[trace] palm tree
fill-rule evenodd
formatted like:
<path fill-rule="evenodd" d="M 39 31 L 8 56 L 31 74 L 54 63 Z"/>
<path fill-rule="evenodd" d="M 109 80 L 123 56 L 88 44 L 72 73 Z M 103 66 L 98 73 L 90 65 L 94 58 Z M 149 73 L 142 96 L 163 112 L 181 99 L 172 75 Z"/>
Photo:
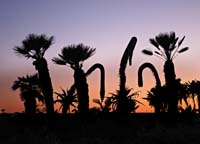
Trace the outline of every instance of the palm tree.
<path fill-rule="evenodd" d="M 186 107 L 189 107 L 188 99 L 190 96 L 189 86 L 188 83 L 183 84 L 181 83 L 181 79 L 176 79 L 176 85 L 175 85 L 178 92 L 178 101 L 180 105 L 180 107 L 182 107 L 182 103 L 184 102 Z"/>
<path fill-rule="evenodd" d="M 174 60 L 177 55 L 186 51 L 190 48 L 187 47 L 181 48 L 180 47 L 182 43 L 185 38 L 185 35 L 179 42 L 178 39 L 180 38 L 176 37 L 175 32 L 171 32 L 169 33 L 161 33 L 157 36 L 155 38 L 151 38 L 150 41 L 150 42 L 154 47 L 155 45 L 156 50 L 152 52 L 151 50 L 143 50 L 143 53 L 149 55 L 154 55 L 164 60 L 165 61 L 164 68 L 165 80 L 169 97 L 169 112 L 172 113 L 176 113 L 178 110 L 177 106 L 178 102 L 177 93 L 175 87 L 175 83 L 176 77 L 173 60 Z"/>
<path fill-rule="evenodd" d="M 84 113 L 88 113 L 89 111 L 89 103 L 88 86 L 86 77 L 90 74 L 97 68 L 99 68 L 101 72 L 101 88 L 100 92 L 101 98 L 103 101 L 105 90 L 104 86 L 105 80 L 105 74 L 104 67 L 100 64 L 96 64 L 94 65 L 85 73 L 83 69 L 82 70 L 83 64 L 83 62 L 93 55 L 96 49 L 92 48 L 89 47 L 82 44 L 77 44 L 79 45 L 70 45 L 62 49 L 61 54 L 59 54 L 59 58 L 54 58 L 52 59 L 56 64 L 63 65 L 69 64 L 70 66 L 74 71 L 74 80 L 75 90 L 76 88 L 79 103 L 78 108 L 79 112 L 83 114 Z"/>
<path fill-rule="evenodd" d="M 18 77 L 18 79 L 13 83 L 12 88 L 14 90 L 20 89 L 21 93 L 20 92 L 21 100 L 24 101 L 25 113 L 29 114 L 33 114 L 36 113 L 36 106 L 37 108 L 36 102 L 36 98 L 37 100 L 42 102 L 44 101 L 43 96 L 41 93 L 41 90 L 39 86 L 39 82 L 37 74 L 33 75 L 30 76 L 28 75 L 25 77 Z"/>
<path fill-rule="evenodd" d="M 111 110 L 113 103 L 114 105 L 112 97 L 105 97 L 104 101 L 102 101 L 99 99 L 93 99 L 93 102 L 99 105 L 99 108 L 101 112 L 105 113 L 109 113 Z"/>
<path fill-rule="evenodd" d="M 189 92 L 191 93 L 194 104 L 194 108 L 196 108 L 195 101 L 194 102 L 194 97 L 197 96 L 198 108 L 198 113 L 200 113 L 200 81 L 196 80 L 191 80 L 193 81 L 188 83 L 189 85 Z"/>
<path fill-rule="evenodd" d="M 125 113 L 130 112 L 129 108 L 126 106 L 128 106 L 130 101 L 128 100 L 129 96 L 126 94 L 129 94 L 130 90 L 131 89 L 126 88 L 126 76 L 125 72 L 127 65 L 127 64 L 129 60 L 129 65 L 132 65 L 132 59 L 133 51 L 137 42 L 137 38 L 136 37 L 132 37 L 127 47 L 124 52 L 123 56 L 122 56 L 120 64 L 119 73 L 120 80 L 119 89 L 115 95 L 114 93 L 111 95 L 115 96 L 120 97 L 116 99 L 120 100 L 117 102 L 117 106 L 116 111 L 121 113 Z M 135 105 L 134 103 L 133 105 Z"/>
<path fill-rule="evenodd" d="M 78 102 L 77 97 L 77 95 L 75 93 L 75 89 L 74 84 L 70 89 L 66 91 L 62 89 L 62 93 L 59 93 L 55 92 L 57 95 L 57 100 L 53 101 L 56 103 L 60 103 L 61 105 L 58 111 L 60 111 L 61 107 L 62 109 L 62 114 L 67 114 L 67 112 L 70 112 L 70 106 L 74 107 L 74 108 L 76 107 L 75 104 L 76 103 Z"/>
<path fill-rule="evenodd" d="M 161 84 L 159 76 L 155 67 L 150 63 L 145 63 L 143 64 L 139 67 L 138 74 L 138 86 L 142 87 L 143 85 L 143 80 L 142 73 L 145 68 L 149 68 L 152 72 L 155 78 L 156 82 L 156 87 L 151 89 L 150 93 L 149 91 L 148 94 L 148 98 L 143 98 L 146 99 L 149 101 L 153 101 L 149 103 L 151 104 L 149 105 L 153 105 L 155 109 L 155 113 L 159 113 L 161 109 L 162 105 L 161 96 L 164 96 L 158 93 L 161 92 Z"/>
<path fill-rule="evenodd" d="M 120 96 L 122 95 L 122 92 L 119 90 L 118 89 L 116 93 L 111 93 L 111 97 L 109 97 L 109 98 L 111 102 L 111 107 L 113 112 L 118 112 L 122 114 L 127 114 L 133 112 L 137 111 L 135 110 L 140 106 L 136 104 L 138 103 L 143 104 L 135 99 L 136 98 L 134 97 L 139 95 L 139 93 L 137 92 L 129 93 L 133 90 L 131 89 L 126 88 L 123 92 L 123 96 L 125 97 Z M 122 102 L 124 103 L 123 107 L 119 107 L 119 106 L 121 103 Z M 122 108 L 124 109 L 119 109 Z"/>
<path fill-rule="evenodd" d="M 167 112 L 168 107 L 167 102 L 166 90 L 166 86 L 159 86 L 161 87 L 156 86 L 152 88 L 150 89 L 152 90 L 148 91 L 147 96 L 146 98 L 142 98 L 148 101 L 150 106 L 153 106 L 155 111 L 155 113 L 166 112 Z"/>
<path fill-rule="evenodd" d="M 49 37 L 43 34 L 41 35 L 31 34 L 27 36 L 25 40 L 22 41 L 22 46 L 16 46 L 14 49 L 14 51 L 18 54 L 27 58 L 31 58 L 34 60 L 33 63 L 33 64 L 38 72 L 39 76 L 40 84 L 45 100 L 46 108 L 48 114 L 52 114 L 54 113 L 54 109 L 53 104 L 54 106 L 53 99 L 53 90 L 50 76 L 46 59 L 45 60 L 44 55 L 46 51 L 53 43 L 54 38 L 53 36 Z"/>

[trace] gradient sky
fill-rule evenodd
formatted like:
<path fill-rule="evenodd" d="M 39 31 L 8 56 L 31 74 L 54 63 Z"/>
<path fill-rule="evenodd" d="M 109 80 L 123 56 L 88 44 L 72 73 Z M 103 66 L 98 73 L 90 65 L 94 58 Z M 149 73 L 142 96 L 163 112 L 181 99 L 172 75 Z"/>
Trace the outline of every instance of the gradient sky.
<path fill-rule="evenodd" d="M 31 33 L 51 35 L 55 36 L 55 42 L 46 53 L 45 57 L 48 61 L 50 73 L 52 78 L 53 85 L 56 92 L 60 92 L 60 88 L 68 88 L 73 82 L 73 72 L 69 67 L 56 65 L 50 60 L 59 53 L 63 47 L 72 44 L 84 43 L 86 45 L 96 48 L 96 54 L 84 63 L 84 70 L 86 70 L 95 63 L 101 63 L 105 66 L 106 72 L 106 96 L 118 89 L 119 80 L 118 75 L 119 64 L 122 55 L 128 43 L 132 36 L 136 36 L 138 40 L 133 56 L 133 65 L 127 68 L 127 86 L 135 91 L 140 90 L 141 92 L 138 99 L 146 105 L 140 107 L 138 111 L 153 111 L 140 97 L 145 97 L 146 90 L 154 86 L 155 83 L 151 73 L 147 69 L 144 73 L 144 88 L 138 88 L 137 83 L 137 71 L 140 65 L 145 62 L 150 62 L 154 64 L 159 72 L 163 84 L 164 84 L 163 75 L 163 66 L 164 62 L 154 57 L 144 56 L 140 51 L 145 48 L 153 49 L 149 42 L 149 38 L 152 38 L 161 32 L 175 31 L 179 37 L 186 36 L 183 46 L 189 46 L 190 50 L 188 52 L 178 56 L 174 61 L 177 75 L 184 82 L 194 79 L 200 79 L 199 75 L 200 71 L 200 63 L 198 63 L 200 52 L 199 48 L 200 44 L 200 1 L 196 0 L 150 0 L 114 0 L 25 0 L 1 0 L 0 3 L 0 84 L 0 109 L 5 108 L 7 112 L 23 111 L 23 104 L 20 100 L 19 91 L 11 91 L 12 82 L 17 79 L 17 76 L 24 76 L 27 74 L 33 74 L 36 72 L 32 64 L 32 60 L 26 60 L 25 58 L 16 56 L 12 47 L 20 45 L 27 35 Z M 99 72 L 94 72 L 88 79 L 90 94 L 90 101 L 94 98 L 99 98 Z M 95 105 L 91 101 L 90 105 Z"/>

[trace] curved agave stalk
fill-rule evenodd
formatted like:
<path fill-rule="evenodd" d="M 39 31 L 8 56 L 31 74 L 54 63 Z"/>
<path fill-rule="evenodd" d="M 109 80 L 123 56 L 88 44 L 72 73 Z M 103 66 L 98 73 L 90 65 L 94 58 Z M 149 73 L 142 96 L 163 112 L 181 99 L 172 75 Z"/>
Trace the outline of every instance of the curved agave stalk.
<path fill-rule="evenodd" d="M 91 74 L 96 68 L 99 68 L 101 74 L 100 83 L 100 93 L 101 101 L 103 101 L 105 94 L 105 70 L 102 64 L 98 63 L 96 65 L 95 63 L 92 67 L 91 66 L 85 74 L 87 76 Z"/>
<path fill-rule="evenodd" d="M 142 73 L 145 68 L 149 68 L 152 72 L 154 76 L 156 81 L 156 85 L 157 87 L 161 87 L 161 84 L 159 76 L 157 71 L 155 67 L 150 63 L 146 63 L 142 64 L 139 68 L 138 73 L 138 86 L 141 87 L 143 86 L 143 80 Z"/>
<path fill-rule="evenodd" d="M 152 72 L 155 78 L 156 82 L 156 87 L 149 92 L 148 97 L 150 98 L 143 98 L 147 100 L 154 105 L 155 111 L 155 113 L 159 113 L 161 109 L 162 105 L 162 101 L 161 103 L 159 96 L 160 98 L 160 96 L 156 94 L 160 93 L 161 89 L 161 84 L 159 76 L 155 67 L 150 63 L 146 63 L 142 64 L 139 68 L 138 73 L 138 86 L 141 87 L 143 86 L 143 80 L 142 73 L 145 68 L 149 68 Z"/>
<path fill-rule="evenodd" d="M 135 47 L 137 40 L 137 38 L 136 37 L 132 37 L 121 59 L 121 61 L 119 70 L 120 80 L 120 90 L 124 90 L 125 89 L 126 77 L 125 72 L 127 65 L 128 59 L 129 61 L 129 65 L 132 65 L 132 59 L 133 51 Z"/>

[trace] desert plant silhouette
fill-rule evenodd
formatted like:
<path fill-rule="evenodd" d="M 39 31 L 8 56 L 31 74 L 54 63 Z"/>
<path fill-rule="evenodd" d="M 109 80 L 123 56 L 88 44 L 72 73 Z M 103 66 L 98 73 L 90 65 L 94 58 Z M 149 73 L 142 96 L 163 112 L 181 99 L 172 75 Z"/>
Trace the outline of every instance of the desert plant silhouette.
<path fill-rule="evenodd" d="M 38 101 L 44 102 L 44 98 L 42 94 L 41 90 L 39 86 L 39 82 L 38 75 L 36 74 L 34 75 L 27 75 L 24 77 L 18 77 L 18 79 L 13 83 L 12 88 L 14 90 L 20 89 L 20 96 L 22 101 L 24 101 L 25 113 L 30 114 L 35 114 L 36 112 L 36 107 L 37 107 L 36 103 L 36 99 L 38 99 Z"/>
<path fill-rule="evenodd" d="M 136 104 L 138 103 L 143 104 L 134 98 L 139 95 L 138 91 L 130 93 L 133 90 L 129 88 L 125 88 L 125 90 L 123 90 L 123 93 L 119 90 L 118 90 L 114 93 L 109 93 L 111 94 L 111 98 L 110 96 L 109 99 L 111 103 L 111 108 L 113 112 L 116 112 L 122 114 L 127 114 L 133 112 L 137 111 L 135 110 L 140 106 Z M 121 95 L 123 94 L 123 98 Z"/>
<path fill-rule="evenodd" d="M 168 111 L 167 94 L 166 96 L 166 86 L 164 85 L 165 86 L 158 87 L 156 86 L 150 89 L 152 90 L 148 91 L 147 96 L 148 97 L 142 98 L 148 101 L 150 106 L 153 106 L 155 111 L 155 113 L 166 112 Z"/>
<path fill-rule="evenodd" d="M 99 108 L 101 112 L 106 113 L 110 112 L 112 103 L 112 101 L 110 97 L 106 97 L 104 100 L 104 101 L 99 100 L 101 99 L 93 99 L 93 102 L 99 105 Z"/>
<path fill-rule="evenodd" d="M 116 93 L 111 93 L 111 98 L 113 105 L 112 107 L 113 111 L 121 113 L 129 113 L 133 110 L 134 112 L 136 108 L 137 109 L 138 106 L 136 106 L 136 100 L 132 99 L 134 98 L 132 97 L 136 95 L 136 93 L 130 94 L 130 93 L 132 89 L 127 88 L 126 85 L 126 76 L 125 72 L 127 65 L 127 64 L 129 60 L 129 65 L 132 65 L 132 57 L 135 46 L 137 42 L 137 38 L 133 36 L 128 44 L 127 48 L 125 50 L 121 59 L 119 71 L 119 75 L 120 81 L 119 86 L 119 90 L 116 91 Z"/>
<path fill-rule="evenodd" d="M 57 99 L 53 102 L 57 103 L 61 103 L 59 104 L 61 105 L 58 111 L 60 111 L 62 108 L 62 114 L 66 114 L 70 112 L 70 106 L 74 107 L 75 109 L 76 107 L 75 103 L 78 103 L 77 96 L 75 93 L 75 86 L 73 85 L 70 89 L 66 91 L 62 89 L 62 93 L 59 93 L 55 92 L 56 96 L 57 94 Z"/>
<path fill-rule="evenodd" d="M 198 80 L 193 80 L 190 82 L 188 82 L 189 91 L 192 96 L 193 101 L 194 105 L 194 108 L 196 108 L 195 102 L 194 98 L 195 100 L 195 96 L 197 96 L 198 108 L 198 112 L 200 115 L 200 81 Z"/>
<path fill-rule="evenodd" d="M 59 58 L 54 58 L 51 60 L 57 64 L 62 65 L 64 65 L 69 64 L 70 66 L 74 71 L 74 82 L 75 88 L 77 92 L 78 100 L 79 101 L 78 108 L 79 112 L 83 114 L 89 112 L 89 103 L 88 86 L 86 77 L 90 74 L 97 68 L 99 68 L 101 72 L 101 88 L 100 92 L 101 100 L 103 100 L 105 91 L 104 85 L 105 86 L 104 82 L 105 82 L 105 73 L 103 65 L 99 64 L 96 64 L 94 65 L 85 73 L 82 68 L 83 66 L 83 62 L 93 55 L 96 49 L 92 48 L 89 47 L 82 44 L 77 44 L 79 45 L 70 45 L 62 49 L 61 54 L 59 54 Z"/>
<path fill-rule="evenodd" d="M 142 64 L 139 68 L 138 73 L 138 86 L 142 87 L 143 85 L 143 80 L 142 73 L 144 69 L 149 68 L 152 72 L 154 76 L 156 81 L 156 85 L 155 88 L 151 89 L 150 93 L 149 91 L 148 93 L 148 97 L 147 98 L 143 98 L 145 99 L 149 101 L 150 101 L 150 105 L 154 106 L 155 112 L 155 113 L 159 113 L 162 108 L 161 109 L 162 105 L 162 98 L 160 98 L 164 95 L 161 95 L 161 84 L 159 76 L 157 71 L 155 67 L 150 63 L 146 63 Z"/>
<path fill-rule="evenodd" d="M 147 50 L 146 49 L 142 51 L 144 54 L 149 55 L 154 55 L 164 60 L 165 62 L 164 66 L 164 70 L 166 86 L 168 94 L 169 99 L 168 100 L 169 107 L 168 109 L 169 113 L 176 113 L 178 112 L 178 108 L 177 106 L 178 104 L 177 91 L 175 88 L 175 83 L 176 77 L 174 65 L 173 61 L 176 57 L 177 55 L 186 51 L 190 48 L 187 47 L 181 48 L 180 47 L 185 38 L 185 35 L 179 42 L 178 39 L 180 38 L 176 37 L 175 32 L 171 32 L 169 33 L 161 33 L 154 38 L 152 38 L 151 37 L 150 42 L 154 47 L 155 45 L 156 50 L 155 51 Z"/>
<path fill-rule="evenodd" d="M 145 68 L 149 68 L 152 72 L 155 78 L 156 82 L 156 87 L 161 87 L 161 84 L 159 76 L 157 71 L 155 67 L 150 63 L 146 63 L 142 64 L 139 68 L 138 73 L 138 86 L 142 87 L 143 85 L 143 80 L 142 73 Z"/>
<path fill-rule="evenodd" d="M 43 34 L 42 35 L 30 34 L 26 37 L 26 39 L 22 41 L 22 46 L 16 46 L 14 49 L 14 51 L 18 54 L 27 58 L 31 58 L 34 60 L 33 63 L 33 64 L 38 72 L 39 76 L 40 86 L 42 90 L 43 96 L 44 94 L 46 108 L 47 114 L 51 114 L 50 115 L 54 113 L 53 93 L 53 90 L 50 76 L 46 59 L 45 60 L 44 55 L 47 49 L 52 45 L 54 38 L 53 36 L 49 37 Z"/>

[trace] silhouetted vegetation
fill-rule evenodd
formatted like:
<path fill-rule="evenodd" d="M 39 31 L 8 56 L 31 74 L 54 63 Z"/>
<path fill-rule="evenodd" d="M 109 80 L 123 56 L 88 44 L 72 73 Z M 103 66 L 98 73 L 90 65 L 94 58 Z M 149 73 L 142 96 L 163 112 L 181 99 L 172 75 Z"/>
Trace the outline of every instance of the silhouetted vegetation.
<path fill-rule="evenodd" d="M 148 98 L 145 98 L 150 102 L 149 105 L 154 106 L 155 112 L 155 113 L 159 113 L 163 109 L 162 107 L 162 103 L 163 101 L 161 95 L 162 95 L 161 93 L 162 91 L 160 79 L 157 71 L 155 67 L 150 63 L 145 63 L 143 64 L 139 67 L 138 74 L 138 86 L 142 87 L 143 85 L 143 80 L 142 73 L 145 68 L 149 68 L 152 72 L 154 76 L 156 81 L 156 85 L 154 89 L 153 87 L 151 90 L 152 91 L 148 93 Z"/>
<path fill-rule="evenodd" d="M 54 38 L 53 36 L 49 37 L 45 36 L 47 35 L 41 35 L 31 34 L 27 36 L 25 40 L 22 41 L 22 46 L 16 46 L 14 49 L 14 50 L 17 54 L 25 57 L 29 59 L 30 58 L 34 59 L 33 64 L 38 72 L 39 76 L 39 80 L 41 89 L 45 99 L 46 109 L 47 113 L 49 114 L 53 114 L 54 112 L 53 94 L 53 90 L 50 76 L 48 68 L 46 58 L 45 60 L 44 55 L 46 51 L 53 43 Z"/>
<path fill-rule="evenodd" d="M 157 36 L 155 38 L 151 38 L 150 41 L 150 43 L 157 49 L 153 52 L 149 50 L 143 50 L 143 53 L 149 55 L 154 55 L 164 60 L 165 61 L 164 68 L 165 79 L 167 92 L 168 94 L 168 112 L 173 113 L 177 113 L 178 111 L 178 102 L 177 89 L 175 89 L 176 77 L 174 65 L 173 61 L 177 55 L 184 52 L 188 50 L 188 47 L 180 48 L 181 45 L 185 38 L 185 36 L 181 39 L 178 42 L 178 39 L 180 38 L 176 37 L 175 32 L 172 32 L 168 33 L 161 33 Z"/>
<path fill-rule="evenodd" d="M 119 90 L 118 89 L 116 93 L 111 93 L 111 97 L 110 97 L 112 104 L 112 110 L 119 113 L 126 113 L 135 112 L 135 110 L 140 106 L 136 105 L 137 102 L 133 97 L 137 95 L 138 94 L 134 93 L 130 94 L 130 93 L 132 89 L 127 88 L 126 85 L 126 76 L 125 72 L 127 65 L 127 64 L 129 60 L 129 65 L 133 64 L 132 63 L 132 57 L 133 53 L 137 40 L 136 36 L 135 38 L 134 36 L 130 41 L 121 59 L 119 71 L 119 79 L 120 77 Z"/>
<path fill-rule="evenodd" d="M 38 99 L 38 101 L 44 102 L 44 99 L 39 86 L 39 82 L 38 75 L 36 74 L 34 75 L 30 75 L 32 76 L 27 75 L 26 77 L 18 77 L 18 79 L 13 83 L 12 88 L 14 90 L 20 89 L 20 96 L 22 101 L 24 101 L 25 113 L 30 114 L 35 114 L 36 112 L 37 103 L 36 99 Z"/>
<path fill-rule="evenodd" d="M 71 45 L 63 48 L 61 52 L 61 54 L 59 54 L 59 58 L 53 58 L 53 62 L 57 63 L 55 64 L 64 65 L 69 64 L 70 66 L 74 71 L 74 85 L 77 92 L 78 100 L 79 104 L 78 105 L 78 109 L 80 113 L 85 114 L 89 112 L 89 103 L 88 86 L 86 76 L 88 75 L 97 68 L 99 68 L 101 72 L 101 88 L 100 92 L 101 98 L 103 101 L 105 90 L 104 85 L 105 79 L 104 75 L 105 75 L 104 69 L 102 65 L 100 64 L 96 64 L 93 66 L 85 73 L 82 68 L 83 66 L 83 62 L 93 55 L 95 51 L 95 49 L 88 46 L 86 46 L 82 44 L 77 44 L 79 45 Z"/>
<path fill-rule="evenodd" d="M 77 96 L 75 92 L 75 86 L 73 85 L 70 89 L 66 91 L 62 89 L 62 93 L 59 93 L 55 92 L 56 96 L 57 94 L 57 100 L 56 98 L 55 103 L 60 103 L 60 109 L 59 107 L 58 112 L 59 112 L 61 108 L 62 110 L 62 114 L 67 114 L 67 112 L 70 113 L 70 106 L 74 107 L 75 109 L 76 107 L 75 103 L 78 103 Z"/>
<path fill-rule="evenodd" d="M 121 58 L 119 70 L 119 89 L 114 93 L 110 93 L 110 96 L 105 97 L 105 70 L 102 64 L 98 63 L 94 64 L 85 72 L 83 69 L 83 62 L 94 55 L 96 49 L 82 44 L 70 45 L 63 48 L 58 56 L 52 59 L 53 62 L 60 65 L 69 65 L 74 72 L 74 82 L 68 90 L 61 89 L 62 93 L 55 92 L 57 99 L 53 101 L 53 90 L 50 76 L 46 59 L 44 57 L 46 50 L 53 44 L 54 38 L 53 36 L 49 37 L 42 35 L 30 34 L 22 42 L 22 46 L 17 46 L 13 49 L 16 53 L 27 58 L 33 58 L 33 64 L 38 72 L 39 79 L 36 74 L 33 76 L 19 77 L 12 86 L 13 90 L 20 89 L 21 93 L 21 98 L 24 103 L 26 113 L 32 114 L 36 113 L 37 107 L 37 103 L 36 99 L 46 103 L 47 114 L 54 114 L 54 104 L 59 103 L 60 107 L 56 111 L 66 115 L 66 114 L 70 115 L 71 112 L 84 114 L 97 113 L 112 114 L 110 113 L 123 114 L 134 113 L 142 102 L 136 101 L 136 96 L 139 96 L 138 91 L 134 92 L 133 89 L 126 86 L 126 72 L 127 64 L 132 65 L 133 52 L 137 42 L 137 37 L 132 37 Z M 196 80 L 182 84 L 181 79 L 177 79 L 176 76 L 173 60 L 180 54 L 188 50 L 188 47 L 180 48 L 185 38 L 185 36 L 179 40 L 174 31 L 169 33 L 161 33 L 148 41 L 157 49 L 153 51 L 144 49 L 142 52 L 147 55 L 154 55 L 165 61 L 164 68 L 165 84 L 162 85 L 157 71 L 153 64 L 147 62 L 141 65 L 138 71 L 138 86 L 143 87 L 143 72 L 147 67 L 151 70 L 155 78 L 156 85 L 147 92 L 147 97 L 142 97 L 149 102 L 149 105 L 154 107 L 156 113 L 165 113 L 167 112 L 172 114 L 185 113 L 195 114 L 200 112 L 200 82 Z M 93 99 L 93 102 L 100 106 L 89 110 L 89 98 L 87 78 L 95 69 L 100 69 L 100 99 Z"/>
<path fill-rule="evenodd" d="M 67 46 L 61 49 L 61 53 L 56 57 L 51 60 L 58 65 L 68 65 L 74 72 L 74 81 L 69 89 L 61 89 L 61 92 L 54 92 L 57 99 L 53 100 L 53 90 L 50 76 L 46 59 L 44 57 L 46 50 L 53 44 L 54 38 L 53 36 L 30 34 L 22 42 L 22 46 L 17 46 L 13 49 L 18 55 L 33 59 L 33 64 L 38 72 L 38 75 L 28 75 L 24 77 L 18 77 L 11 87 L 14 90 L 20 89 L 20 98 L 24 103 L 25 113 L 6 114 L 4 109 L 1 110 L 0 119 L 1 134 L 0 143 L 17 143 L 21 142 L 30 143 L 185 143 L 185 139 L 189 138 L 189 142 L 196 140 L 199 143 L 198 135 L 192 129 L 198 130 L 200 107 L 200 81 L 194 80 L 182 83 L 180 78 L 176 78 L 174 59 L 180 54 L 188 50 L 188 47 L 180 48 L 186 36 L 180 39 L 173 32 L 168 33 L 161 33 L 148 41 L 157 49 L 153 50 L 142 50 L 144 54 L 157 57 L 164 60 L 164 73 L 165 83 L 161 84 L 158 72 L 152 63 L 146 62 L 141 65 L 138 70 L 138 86 L 143 87 L 143 71 L 147 68 L 151 70 L 155 79 L 155 86 L 148 91 L 146 96 L 141 96 L 139 92 L 127 87 L 126 82 L 127 81 L 126 72 L 127 64 L 132 65 L 133 52 L 137 42 L 137 37 L 132 37 L 122 56 L 119 67 L 119 88 L 114 92 L 105 97 L 105 70 L 103 65 L 99 63 L 94 64 L 85 72 L 83 68 L 83 63 L 88 59 L 95 54 L 96 49 L 82 44 L 72 45 Z M 97 69 L 100 69 L 100 97 L 92 101 L 98 105 L 98 107 L 89 108 L 89 90 L 87 81 L 87 77 Z M 154 108 L 155 113 L 136 113 L 137 109 L 142 103 L 135 98 L 139 96 L 146 100 L 150 106 Z M 41 111 L 37 112 L 39 102 L 45 103 L 47 115 Z M 58 104 L 58 108 L 54 113 L 54 104 Z M 50 120 L 48 114 L 53 114 Z"/>

